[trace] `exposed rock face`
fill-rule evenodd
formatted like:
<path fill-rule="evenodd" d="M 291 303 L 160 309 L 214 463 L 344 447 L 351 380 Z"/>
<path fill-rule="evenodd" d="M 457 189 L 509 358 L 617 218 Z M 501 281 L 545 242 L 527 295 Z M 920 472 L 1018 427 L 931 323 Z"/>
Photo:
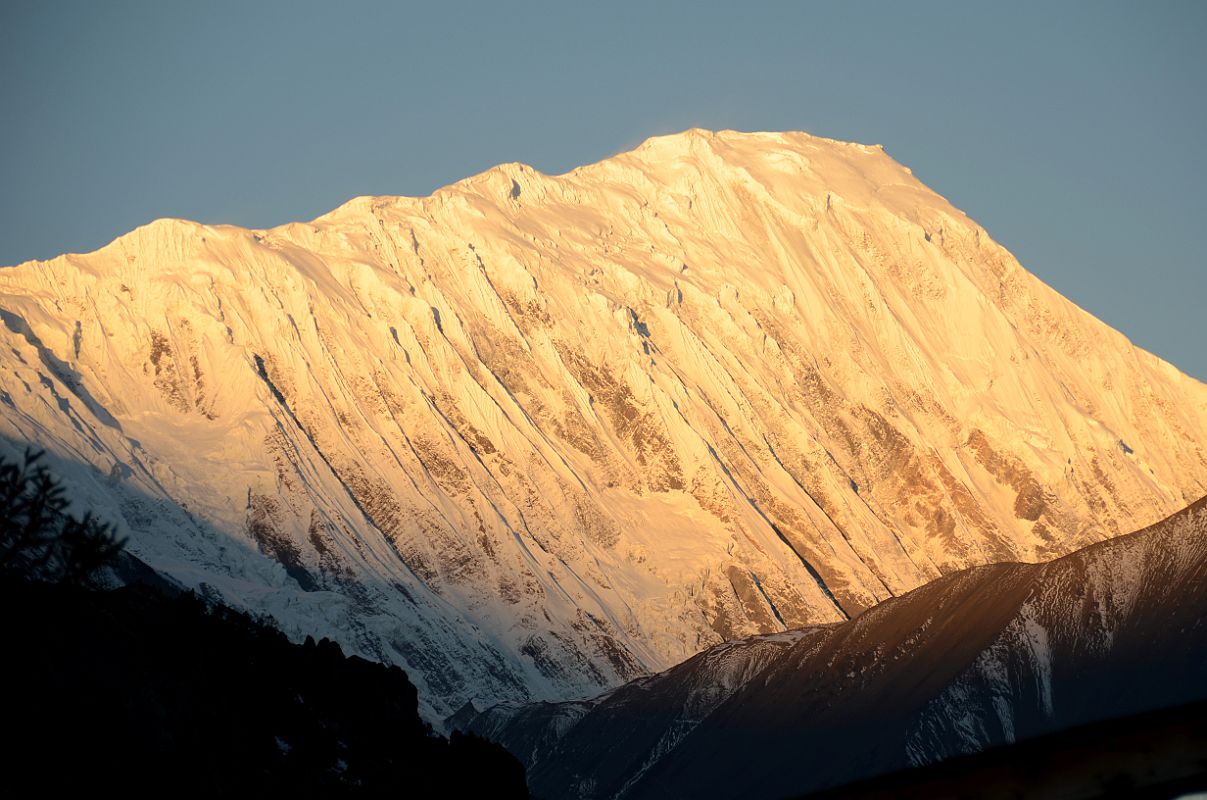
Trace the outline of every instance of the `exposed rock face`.
<path fill-rule="evenodd" d="M 528 763 L 530 784 L 536 796 L 597 798 L 786 797 L 1087 723 L 1207 698 L 1207 503 L 1206 499 L 1148 529 L 1095 545 L 1046 564 L 997 564 L 954 573 L 868 611 L 856 620 L 716 646 L 657 676 L 640 679 L 595 700 L 491 709 L 458 717 L 454 723 L 490 735 Z"/>
<path fill-rule="evenodd" d="M 946 572 L 989 561 L 1046 559 L 1157 520 L 1207 491 L 1207 388 L 1130 343 L 1041 284 L 973 223 L 877 148 L 791 134 L 685 132 L 556 178 L 510 163 L 421 198 L 358 198 L 314 222 L 256 231 L 163 219 L 93 252 L 0 270 L 0 432 L 14 449 L 30 441 L 49 448 L 83 497 L 121 523 L 139 557 L 178 580 L 275 619 L 292 635 L 330 636 L 359 654 L 403 665 L 441 716 L 469 700 L 566 699 L 665 668 L 721 640 L 844 619 Z"/>

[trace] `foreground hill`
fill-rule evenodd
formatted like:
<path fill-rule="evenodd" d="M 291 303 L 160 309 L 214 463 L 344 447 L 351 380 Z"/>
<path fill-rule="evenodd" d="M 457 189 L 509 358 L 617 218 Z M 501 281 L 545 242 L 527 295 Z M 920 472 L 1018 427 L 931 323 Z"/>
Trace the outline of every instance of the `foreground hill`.
<path fill-rule="evenodd" d="M 490 735 L 529 763 L 529 781 L 536 796 L 593 798 L 784 797 L 981 750 L 1076 726 L 1207 698 L 1207 498 L 1147 529 L 1090 547 L 1046 564 L 999 564 L 955 573 L 871 609 L 855 620 L 712 648 L 662 674 L 634 682 L 593 701 L 516 708 L 496 707 L 476 716 L 465 708 L 455 724 Z M 1030 750 L 986 762 L 998 772 L 974 773 L 989 781 L 1005 780 L 1000 766 Z M 913 778 L 868 787 L 891 796 Z M 1067 738 L 1071 760 L 1081 739 L 1100 741 L 1093 735 Z M 959 778 L 963 766 L 936 774 L 944 780 Z"/>
<path fill-rule="evenodd" d="M 271 617 L 292 637 L 330 637 L 358 655 L 407 668 L 432 719 L 468 701 L 581 697 L 672 665 L 717 642 L 842 620 L 951 571 L 987 562 L 1043 560 L 1156 521 L 1207 492 L 1207 388 L 1133 345 L 1041 284 L 975 224 L 877 148 L 802 135 L 688 131 L 558 177 L 509 163 L 421 198 L 361 197 L 312 222 L 259 231 L 161 219 L 97 251 L 0 269 L 0 453 L 43 445 L 78 501 L 119 525 L 131 551 L 156 570 L 212 599 Z"/>
<path fill-rule="evenodd" d="M 107 592 L 25 581 L 0 572 L 5 678 L 2 720 L 5 744 L 0 760 L 0 787 L 14 796 L 78 795 L 159 796 L 279 796 L 310 797 L 455 796 L 528 797 L 522 766 L 502 749 L 475 737 L 440 738 L 419 718 L 417 690 L 400 669 L 345 656 L 330 640 L 293 645 L 274 629 L 223 608 L 211 608 L 191 594 L 171 596 L 139 584 Z"/>

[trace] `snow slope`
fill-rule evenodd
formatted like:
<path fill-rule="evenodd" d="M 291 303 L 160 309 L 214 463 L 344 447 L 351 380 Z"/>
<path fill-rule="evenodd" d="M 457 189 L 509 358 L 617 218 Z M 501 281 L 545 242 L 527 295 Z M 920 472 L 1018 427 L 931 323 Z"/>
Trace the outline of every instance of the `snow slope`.
<path fill-rule="evenodd" d="M 160 219 L 95 252 L 0 269 L 0 452 L 35 443 L 49 449 L 81 500 L 122 525 L 137 556 L 182 583 L 275 619 L 289 634 L 332 636 L 353 652 L 405 666 L 437 716 L 464 704 L 582 697 L 676 663 L 719 641 L 843 619 L 952 570 L 989 561 L 1046 559 L 1160 519 L 1207 491 L 1207 388 L 1128 342 L 1036 280 L 982 230 L 877 148 L 796 134 L 690 131 L 557 177 L 509 163 L 420 198 L 360 197 L 315 220 L 262 231 Z"/>
<path fill-rule="evenodd" d="M 720 645 L 656 676 L 639 679 L 592 701 L 514 708 L 502 706 L 454 720 L 457 725 L 489 735 L 527 762 L 531 789 L 537 796 L 594 798 L 787 797 L 1079 725 L 1207 698 L 1207 498 L 1146 530 L 1093 545 L 1047 564 L 994 564 L 949 575 L 874 608 L 854 620 Z"/>

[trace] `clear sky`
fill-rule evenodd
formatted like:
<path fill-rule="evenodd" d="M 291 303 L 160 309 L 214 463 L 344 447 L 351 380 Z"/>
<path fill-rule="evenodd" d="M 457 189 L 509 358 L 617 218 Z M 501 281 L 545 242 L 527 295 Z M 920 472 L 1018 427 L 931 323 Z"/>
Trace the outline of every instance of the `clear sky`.
<path fill-rule="evenodd" d="M 56 2 L 0 2 L 0 264 L 94 249 L 141 223 L 166 216 L 260 227 L 316 216 L 359 194 L 422 194 L 499 162 L 521 161 L 553 174 L 630 148 L 649 136 L 692 127 L 804 131 L 836 138 L 878 144 L 984 226 L 1034 273 L 1139 344 L 1207 380 L 1207 242 L 1207 2 L 863 3 L 560 2 L 552 3 Z"/>

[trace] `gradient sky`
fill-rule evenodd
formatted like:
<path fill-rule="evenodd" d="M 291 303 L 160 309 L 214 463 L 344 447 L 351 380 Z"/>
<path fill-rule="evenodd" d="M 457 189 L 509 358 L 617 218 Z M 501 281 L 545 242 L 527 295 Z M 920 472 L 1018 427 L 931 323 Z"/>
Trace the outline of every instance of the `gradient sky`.
<path fill-rule="evenodd" d="M 1192 375 L 1207 380 L 1207 246 L 1207 3 L 584 3 L 31 2 L 4 0 L 0 8 L 0 264 L 94 249 L 141 223 L 166 216 L 260 227 L 316 216 L 359 194 L 421 194 L 504 161 L 521 161 L 552 174 L 631 148 L 648 136 L 694 127 L 766 130 L 797 129 L 840 139 L 883 144 L 891 155 L 988 229 L 1032 271 L 1075 302 Z"/>

